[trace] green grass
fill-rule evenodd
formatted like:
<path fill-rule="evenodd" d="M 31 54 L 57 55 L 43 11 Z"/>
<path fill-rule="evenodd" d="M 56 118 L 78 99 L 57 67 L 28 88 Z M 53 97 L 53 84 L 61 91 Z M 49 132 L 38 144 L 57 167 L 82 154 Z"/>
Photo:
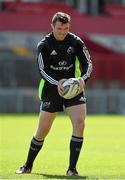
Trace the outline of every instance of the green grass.
<path fill-rule="evenodd" d="M 65 176 L 68 164 L 69 152 L 69 142 L 72 131 L 70 121 L 67 116 L 58 115 L 49 134 L 46 139 L 45 143 L 42 150 L 37 157 L 33 169 L 32 174 L 22 175 L 16 175 L 14 171 L 24 163 L 26 159 L 30 141 L 37 127 L 38 115 L 13 115 L 9 114 L 7 115 L 0 115 L 0 178 L 3 179 L 73 179 L 75 178 L 69 178 Z M 77 168 L 81 176 L 75 179 L 113 179 L 119 180 L 120 179 L 125 179 L 125 116 L 111 116 L 88 116 L 86 120 L 85 140 L 83 148 L 81 152 L 80 157 Z"/>

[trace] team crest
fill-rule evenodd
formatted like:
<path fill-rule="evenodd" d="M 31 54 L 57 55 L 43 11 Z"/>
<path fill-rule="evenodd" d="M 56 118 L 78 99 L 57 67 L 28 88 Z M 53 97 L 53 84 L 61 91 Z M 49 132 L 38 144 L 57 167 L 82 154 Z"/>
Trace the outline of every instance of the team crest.
<path fill-rule="evenodd" d="M 70 46 L 67 50 L 68 55 L 69 54 L 72 54 L 74 52 L 74 48 Z"/>
<path fill-rule="evenodd" d="M 49 102 L 43 102 L 42 107 L 45 108 L 49 108 L 51 103 Z"/>

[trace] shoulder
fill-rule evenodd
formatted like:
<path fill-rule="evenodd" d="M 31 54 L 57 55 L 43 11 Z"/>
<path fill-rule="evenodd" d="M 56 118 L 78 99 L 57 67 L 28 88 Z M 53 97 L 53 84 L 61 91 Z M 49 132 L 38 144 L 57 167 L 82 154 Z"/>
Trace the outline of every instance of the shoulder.
<path fill-rule="evenodd" d="M 82 39 L 78 36 L 72 33 L 69 33 L 69 37 L 71 38 L 71 41 L 73 41 L 77 44 L 82 44 L 83 46 L 84 43 Z"/>
<path fill-rule="evenodd" d="M 39 49 L 46 48 L 47 44 L 48 46 L 48 41 L 51 37 L 51 34 L 47 34 L 44 38 L 39 41 L 37 45 L 37 49 L 38 49 L 41 48 Z"/>
<path fill-rule="evenodd" d="M 37 49 L 41 49 L 45 47 L 46 41 L 45 43 L 45 38 L 43 38 L 43 39 L 39 41 L 37 45 Z"/>

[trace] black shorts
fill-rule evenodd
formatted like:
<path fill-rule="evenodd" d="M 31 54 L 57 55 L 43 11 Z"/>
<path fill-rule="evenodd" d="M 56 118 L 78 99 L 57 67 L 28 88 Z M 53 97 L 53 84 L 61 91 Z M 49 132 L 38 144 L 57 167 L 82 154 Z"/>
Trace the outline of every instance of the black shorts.
<path fill-rule="evenodd" d="M 75 97 L 71 99 L 65 99 L 60 96 L 57 89 L 57 86 L 50 85 L 46 84 L 43 88 L 42 95 L 42 99 L 40 107 L 40 111 L 41 110 L 49 112 L 58 112 L 63 111 L 64 107 L 68 107 L 81 104 L 85 104 L 86 103 L 86 99 L 84 94 L 83 92 L 78 95 Z"/>

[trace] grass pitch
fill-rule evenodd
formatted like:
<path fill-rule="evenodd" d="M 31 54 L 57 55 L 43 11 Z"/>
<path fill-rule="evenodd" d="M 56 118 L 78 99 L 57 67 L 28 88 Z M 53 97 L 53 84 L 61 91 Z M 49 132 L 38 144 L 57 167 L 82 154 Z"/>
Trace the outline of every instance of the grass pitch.
<path fill-rule="evenodd" d="M 30 141 L 36 129 L 38 120 L 38 115 L 0 115 L 0 178 L 3 179 L 74 179 L 70 177 L 65 176 L 68 164 L 69 154 L 69 143 L 72 129 L 69 118 L 64 115 L 58 115 L 48 136 L 47 137 L 43 148 L 37 157 L 35 161 L 33 170 L 31 174 L 19 175 L 15 174 L 15 170 L 20 167 L 24 163 L 26 159 Z M 77 179 L 110 179 L 114 180 L 125 179 L 125 116 L 111 116 L 88 116 L 86 120 L 86 124 L 85 137 L 84 145 L 81 152 L 77 168 L 81 176 L 74 178 Z"/>

